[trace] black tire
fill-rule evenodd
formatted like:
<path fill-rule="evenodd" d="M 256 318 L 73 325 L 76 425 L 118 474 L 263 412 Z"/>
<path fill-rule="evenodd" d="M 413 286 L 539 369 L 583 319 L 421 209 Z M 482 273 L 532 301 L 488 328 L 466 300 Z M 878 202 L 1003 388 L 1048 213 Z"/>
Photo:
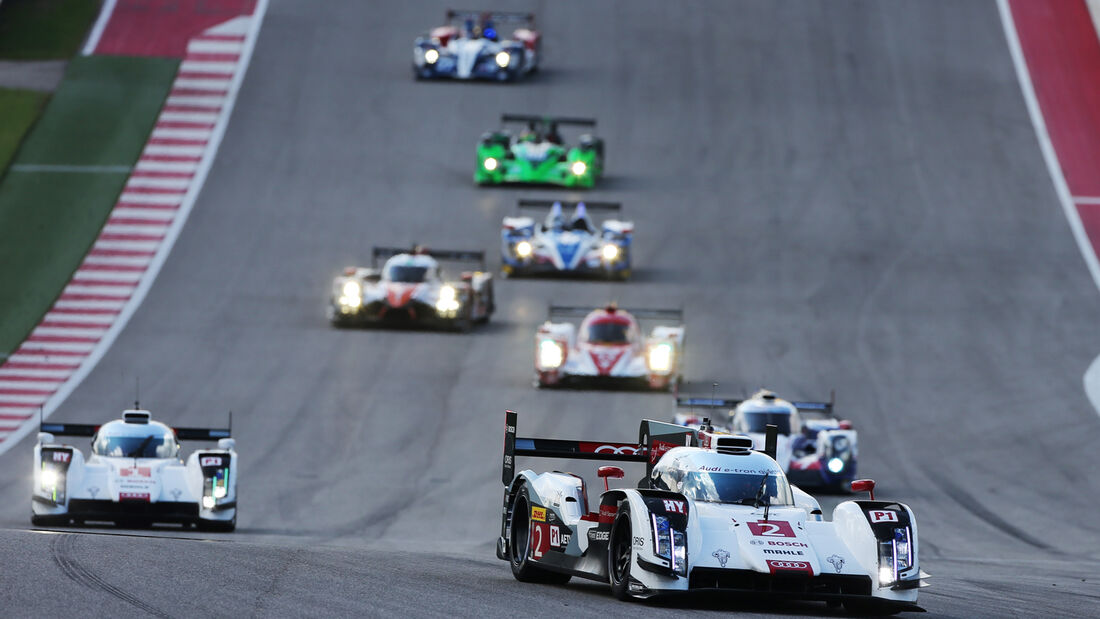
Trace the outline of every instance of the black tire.
<path fill-rule="evenodd" d="M 572 575 L 549 571 L 534 564 L 529 560 L 530 524 L 529 520 L 530 512 L 530 502 L 527 487 L 522 485 L 513 500 L 510 513 L 511 519 L 509 529 L 508 557 L 513 575 L 517 581 L 550 584 L 566 584 L 570 579 Z"/>
<path fill-rule="evenodd" d="M 632 535 L 629 508 L 625 501 L 621 506 L 609 536 L 608 553 L 608 570 L 610 586 L 613 594 L 617 599 L 626 601 L 633 599 L 629 592 L 630 568 L 632 560 Z"/>

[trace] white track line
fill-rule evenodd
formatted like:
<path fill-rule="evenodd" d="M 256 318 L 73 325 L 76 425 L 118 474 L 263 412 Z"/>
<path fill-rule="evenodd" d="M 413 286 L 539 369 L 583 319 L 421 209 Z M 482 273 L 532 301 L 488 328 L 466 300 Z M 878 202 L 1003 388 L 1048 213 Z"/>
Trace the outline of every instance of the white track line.
<path fill-rule="evenodd" d="M 1048 133 L 1018 37 L 1008 0 L 996 0 L 1009 48 L 1023 96 L 1051 179 L 1076 243 L 1096 286 L 1100 289 L 1100 263 L 1093 249 L 1071 195 Z M 1083 377 L 1084 389 L 1096 412 L 1100 416 L 1100 356 L 1098 356 L 1086 371 Z"/>
<path fill-rule="evenodd" d="M 104 4 L 94 25 L 82 51 L 82 55 L 89 55 L 93 54 L 114 10 L 117 0 L 105 0 Z"/>

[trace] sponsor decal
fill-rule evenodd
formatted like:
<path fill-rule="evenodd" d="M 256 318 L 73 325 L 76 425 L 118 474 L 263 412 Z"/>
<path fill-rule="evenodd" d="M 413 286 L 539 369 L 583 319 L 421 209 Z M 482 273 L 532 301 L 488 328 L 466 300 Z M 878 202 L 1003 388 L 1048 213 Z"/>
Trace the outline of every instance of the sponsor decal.
<path fill-rule="evenodd" d="M 532 506 L 531 511 L 531 519 L 537 521 L 542 522 L 546 522 L 546 509 L 542 507 L 536 507 Z"/>
<path fill-rule="evenodd" d="M 132 476 L 147 477 L 151 476 L 151 467 L 135 467 L 128 469 L 120 469 L 118 474 L 122 477 L 128 477 Z"/>
<path fill-rule="evenodd" d="M 592 541 L 601 541 L 605 542 L 609 540 L 609 531 L 599 531 L 594 529 L 590 529 L 588 533 L 589 539 Z"/>
<path fill-rule="evenodd" d="M 842 571 L 843 567 L 845 564 L 845 559 L 837 554 L 833 554 L 826 559 L 828 563 L 832 564 L 838 574 Z"/>
<path fill-rule="evenodd" d="M 617 513 L 617 505 L 601 505 L 598 518 L 598 523 L 612 523 Z"/>
<path fill-rule="evenodd" d="M 633 546 L 638 547 L 645 547 L 645 540 L 643 537 L 633 536 Z"/>
<path fill-rule="evenodd" d="M 134 492 L 119 492 L 119 501 L 150 501 L 150 493 Z"/>
<path fill-rule="evenodd" d="M 663 500 L 663 505 L 666 512 L 675 513 L 686 514 L 686 506 L 684 501 L 665 499 L 667 500 Z"/>
<path fill-rule="evenodd" d="M 171 489 L 170 493 L 175 501 L 178 501 L 182 493 L 182 490 L 178 488 L 175 488 Z"/>
<path fill-rule="evenodd" d="M 681 445 L 658 440 L 652 441 L 649 453 L 649 459 L 651 464 L 655 464 L 664 454 L 673 448 Z"/>
<path fill-rule="evenodd" d="M 506 432 L 509 433 L 514 433 L 517 431 L 516 430 L 515 426 L 509 425 L 506 424 Z"/>
<path fill-rule="evenodd" d="M 803 561 L 777 560 L 767 560 L 767 564 L 771 573 L 774 574 L 780 572 L 793 572 L 806 574 L 812 576 L 813 572 L 810 563 Z"/>
<path fill-rule="evenodd" d="M 800 550 L 782 549 L 764 548 L 763 553 L 767 554 L 778 555 L 803 556 L 804 552 Z"/>
<path fill-rule="evenodd" d="M 747 523 L 752 534 L 756 536 L 767 537 L 797 537 L 789 523 L 784 521 L 772 521 L 760 521 Z"/>
<path fill-rule="evenodd" d="M 549 526 L 549 542 L 551 547 L 557 550 L 564 550 L 568 545 L 571 538 L 571 533 L 558 526 Z"/>
<path fill-rule="evenodd" d="M 718 549 L 711 555 L 716 558 L 720 564 L 722 568 L 726 568 L 726 564 L 730 556 L 729 552 L 723 549 Z"/>
<path fill-rule="evenodd" d="M 710 434 L 703 433 L 700 440 L 700 445 L 702 449 L 710 449 L 712 441 Z"/>
<path fill-rule="evenodd" d="M 72 453 L 65 451 L 53 451 L 52 454 L 52 460 L 55 462 L 69 462 Z"/>
<path fill-rule="evenodd" d="M 549 549 L 550 544 L 549 527 L 545 522 L 530 522 L 530 536 L 529 540 L 530 552 L 531 559 L 541 559 Z"/>
<path fill-rule="evenodd" d="M 218 456 L 205 456 L 200 459 L 200 466 L 222 466 L 222 458 Z"/>
<path fill-rule="evenodd" d="M 751 545 L 763 545 L 767 542 L 763 541 L 765 540 L 751 539 L 750 542 Z"/>
<path fill-rule="evenodd" d="M 808 547 L 808 544 L 801 542 L 795 541 L 773 540 L 769 540 L 765 543 L 770 546 L 798 547 L 802 547 L 803 548 Z M 761 540 L 759 543 L 764 544 L 765 542 Z"/>
<path fill-rule="evenodd" d="M 600 375 L 606 375 L 610 373 L 613 368 L 624 354 L 627 348 L 621 348 L 619 349 L 591 349 L 589 353 Z"/>
<path fill-rule="evenodd" d="M 888 522 L 898 522 L 898 517 L 895 511 L 887 510 L 870 510 L 869 513 L 871 523 Z"/>
<path fill-rule="evenodd" d="M 624 455 L 637 455 L 639 448 L 636 446 L 628 444 L 611 444 L 589 443 L 581 443 L 580 447 L 580 451 L 585 452 L 601 454 Z"/>

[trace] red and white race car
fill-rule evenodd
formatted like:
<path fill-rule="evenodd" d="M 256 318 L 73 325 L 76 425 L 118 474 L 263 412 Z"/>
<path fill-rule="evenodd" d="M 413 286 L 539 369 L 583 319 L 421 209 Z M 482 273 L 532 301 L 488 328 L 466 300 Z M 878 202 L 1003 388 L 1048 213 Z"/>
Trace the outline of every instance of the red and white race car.
<path fill-rule="evenodd" d="M 377 246 L 372 251 L 372 267 L 348 267 L 334 279 L 328 312 L 329 320 L 336 326 L 382 324 L 420 324 L 468 331 L 474 323 L 487 323 L 494 309 L 492 275 L 484 270 L 484 251 L 428 250 L 418 246 L 412 250 Z M 462 272 L 458 280 L 448 281 L 439 266 L 439 260 L 478 262 L 479 270 Z M 388 258 L 380 270 L 376 265 L 380 258 Z"/>
<path fill-rule="evenodd" d="M 603 308 L 593 309 L 550 305 L 548 320 L 538 328 L 535 338 L 535 384 L 539 387 L 551 387 L 571 382 L 608 383 L 640 383 L 652 389 L 668 389 L 681 381 L 685 329 L 682 309 L 621 309 L 612 304 Z M 675 323 L 655 325 L 647 335 L 642 333 L 639 319 L 669 321 Z M 578 326 L 571 322 L 555 322 L 555 318 L 583 318 Z"/>

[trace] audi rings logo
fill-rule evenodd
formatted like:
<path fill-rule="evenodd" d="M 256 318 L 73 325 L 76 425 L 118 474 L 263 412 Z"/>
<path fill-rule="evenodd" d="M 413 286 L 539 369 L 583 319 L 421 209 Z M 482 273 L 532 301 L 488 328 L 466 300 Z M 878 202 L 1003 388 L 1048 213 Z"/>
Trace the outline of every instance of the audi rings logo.
<path fill-rule="evenodd" d="M 801 570 L 810 568 L 809 563 L 796 561 L 776 561 L 772 560 L 767 563 L 772 567 L 778 569 L 797 569 Z"/>
<path fill-rule="evenodd" d="M 637 455 L 640 448 L 628 446 L 602 445 L 594 449 L 594 453 L 603 454 L 628 455 Z"/>

